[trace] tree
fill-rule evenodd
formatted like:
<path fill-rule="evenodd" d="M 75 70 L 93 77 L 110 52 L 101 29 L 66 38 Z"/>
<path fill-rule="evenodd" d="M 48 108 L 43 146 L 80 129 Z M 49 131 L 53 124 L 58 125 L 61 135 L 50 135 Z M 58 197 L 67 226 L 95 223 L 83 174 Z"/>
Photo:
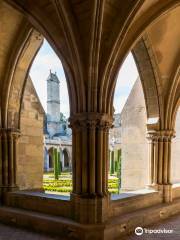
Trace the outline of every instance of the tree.
<path fill-rule="evenodd" d="M 59 179 L 60 165 L 58 162 L 59 162 L 58 159 L 58 153 L 56 148 L 53 148 L 53 154 L 54 168 L 54 176 L 55 180 L 58 180 Z"/>
<path fill-rule="evenodd" d="M 115 169 L 114 156 L 114 151 L 111 151 L 111 156 L 110 169 L 110 173 L 111 175 L 114 174 Z"/>
<path fill-rule="evenodd" d="M 119 194 L 121 186 L 121 150 L 119 149 L 117 153 L 117 171 L 118 185 L 118 194 Z"/>

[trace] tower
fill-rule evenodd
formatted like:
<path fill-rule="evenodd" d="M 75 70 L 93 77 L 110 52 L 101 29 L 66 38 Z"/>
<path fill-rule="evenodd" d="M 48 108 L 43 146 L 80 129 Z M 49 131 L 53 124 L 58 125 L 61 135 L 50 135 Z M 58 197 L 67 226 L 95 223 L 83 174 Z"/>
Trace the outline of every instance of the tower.
<path fill-rule="evenodd" d="M 47 79 L 47 129 L 50 136 L 51 137 L 59 132 L 60 124 L 60 101 L 59 86 L 60 82 L 56 74 L 57 73 L 52 73 L 50 69 L 50 73 Z"/>

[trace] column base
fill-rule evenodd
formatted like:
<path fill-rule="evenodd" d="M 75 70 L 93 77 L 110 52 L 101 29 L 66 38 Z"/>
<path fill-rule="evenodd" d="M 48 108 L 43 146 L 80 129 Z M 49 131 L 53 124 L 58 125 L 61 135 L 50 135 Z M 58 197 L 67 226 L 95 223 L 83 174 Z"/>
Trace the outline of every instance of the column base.
<path fill-rule="evenodd" d="M 107 196 L 99 197 L 101 196 L 81 195 L 71 193 L 72 209 L 72 216 L 74 220 L 80 223 L 92 223 L 90 224 L 97 223 L 101 223 L 106 221 L 108 217 L 108 213 L 110 196 L 109 193 Z"/>
<path fill-rule="evenodd" d="M 153 184 L 155 183 L 152 184 L 148 184 L 146 187 L 147 189 L 152 190 L 158 191 L 158 184 Z"/>
<path fill-rule="evenodd" d="M 150 184 L 146 186 L 148 187 L 147 188 L 151 190 L 159 191 L 162 196 L 163 200 L 163 202 L 168 203 L 172 202 L 172 184 Z"/>
<path fill-rule="evenodd" d="M 15 186 L 0 186 L 0 203 L 3 204 L 6 202 L 6 194 L 7 192 L 11 192 L 19 190 L 18 186 L 14 185 Z"/>
<path fill-rule="evenodd" d="M 163 202 L 168 203 L 172 202 L 172 184 L 159 184 L 158 186 L 158 190 L 162 193 L 163 201 Z"/>

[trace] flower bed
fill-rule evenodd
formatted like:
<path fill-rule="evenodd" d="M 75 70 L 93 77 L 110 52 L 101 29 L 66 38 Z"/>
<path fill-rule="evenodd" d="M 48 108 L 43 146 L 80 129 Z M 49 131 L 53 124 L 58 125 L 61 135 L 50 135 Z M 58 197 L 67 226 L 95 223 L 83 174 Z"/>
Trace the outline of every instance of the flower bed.
<path fill-rule="evenodd" d="M 63 173 L 65 174 L 61 174 L 61 176 L 59 176 L 59 180 L 55 180 L 53 174 L 45 174 L 44 176 L 43 183 L 43 187 L 45 191 L 49 191 L 63 193 L 71 192 L 72 190 L 72 182 L 71 175 L 67 173 Z M 114 177 L 109 179 L 108 180 L 108 189 L 110 193 L 118 193 L 118 178 Z"/>

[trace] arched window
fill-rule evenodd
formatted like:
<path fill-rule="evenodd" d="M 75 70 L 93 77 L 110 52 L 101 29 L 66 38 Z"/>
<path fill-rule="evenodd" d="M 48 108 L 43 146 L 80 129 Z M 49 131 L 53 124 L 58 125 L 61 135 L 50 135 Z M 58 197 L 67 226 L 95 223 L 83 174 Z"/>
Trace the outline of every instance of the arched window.
<path fill-rule="evenodd" d="M 70 152 L 72 147 L 72 139 L 71 129 L 63 127 L 68 126 L 69 108 L 69 98 L 65 74 L 60 60 L 55 53 L 46 40 L 41 35 L 38 52 L 34 60 L 29 72 L 24 89 L 24 94 L 22 100 L 22 105 L 20 119 L 20 128 L 22 136 L 19 149 L 23 149 L 25 150 L 18 153 L 21 158 L 25 158 L 26 151 L 28 154 L 28 163 L 36 166 L 37 171 L 31 172 L 30 168 L 26 169 L 26 165 L 24 165 L 23 172 L 21 172 L 21 167 L 17 175 L 19 180 L 24 173 L 26 173 L 26 177 L 27 191 L 29 187 L 32 190 L 32 178 L 33 180 L 33 185 L 37 186 L 39 189 L 47 186 L 46 179 L 60 180 L 64 176 L 61 171 L 62 169 L 62 155 L 56 150 L 60 148 L 61 144 L 68 144 Z M 65 166 L 69 171 L 69 157 L 66 151 L 64 152 Z M 70 184 L 68 191 L 71 192 L 71 186 L 70 182 L 72 178 L 72 174 L 67 171 L 66 175 L 68 175 Z M 57 189 L 60 195 L 64 190 L 62 186 L 65 181 L 62 181 L 59 185 L 63 189 Z M 44 166 L 44 172 L 43 176 L 39 176 L 42 166 Z M 43 186 L 42 185 L 42 178 L 44 179 Z M 19 181 L 20 188 L 21 190 L 21 182 Z M 50 149 L 46 152 L 44 149 Z"/>
<path fill-rule="evenodd" d="M 64 166 L 65 168 L 69 168 L 70 164 L 70 161 L 68 153 L 66 149 L 63 150 Z"/>
<path fill-rule="evenodd" d="M 119 191 L 117 192 L 132 191 L 144 188 L 148 181 L 148 146 L 146 136 L 147 129 L 146 126 L 147 119 L 146 108 L 143 90 L 140 77 L 132 54 L 129 53 L 122 66 L 119 72 L 114 97 L 114 127 L 110 131 L 109 140 L 110 158 L 110 162 L 109 192 L 116 193 L 115 187 L 111 189 L 112 184 L 116 178 Z"/>
<path fill-rule="evenodd" d="M 53 159 L 51 154 L 49 154 L 49 168 L 53 168 Z"/>

